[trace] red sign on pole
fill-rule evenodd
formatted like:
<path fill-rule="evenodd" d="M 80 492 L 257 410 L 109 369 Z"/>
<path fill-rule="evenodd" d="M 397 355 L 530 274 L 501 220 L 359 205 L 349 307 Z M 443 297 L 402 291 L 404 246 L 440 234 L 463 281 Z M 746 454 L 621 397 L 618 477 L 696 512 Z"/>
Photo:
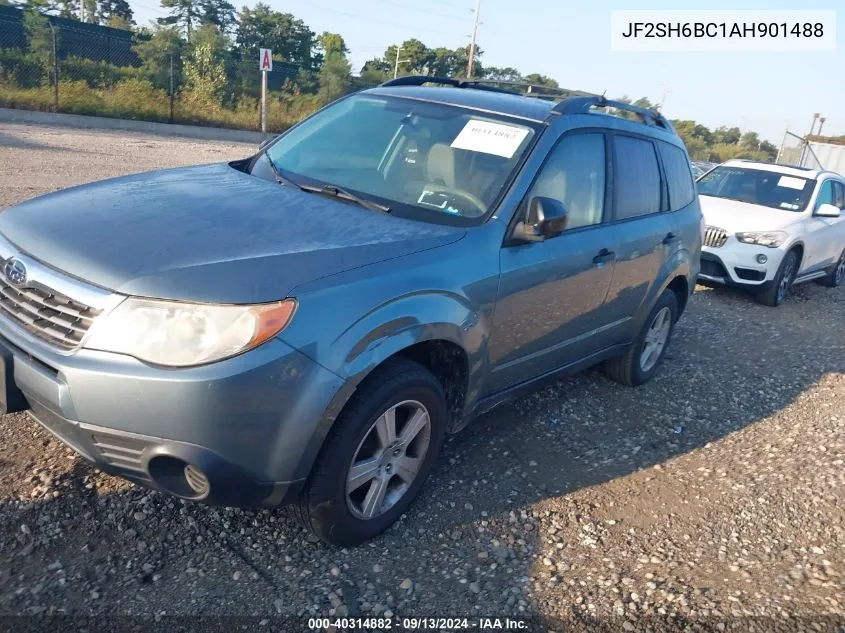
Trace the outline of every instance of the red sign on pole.
<path fill-rule="evenodd" d="M 261 71 L 272 71 L 272 50 L 270 49 L 260 48 L 259 67 Z"/>

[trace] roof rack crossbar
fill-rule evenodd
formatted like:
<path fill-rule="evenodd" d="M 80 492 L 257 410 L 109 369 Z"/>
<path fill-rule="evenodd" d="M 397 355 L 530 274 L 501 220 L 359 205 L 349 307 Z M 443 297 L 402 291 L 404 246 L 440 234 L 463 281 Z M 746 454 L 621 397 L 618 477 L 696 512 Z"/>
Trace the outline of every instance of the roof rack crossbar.
<path fill-rule="evenodd" d="M 601 96 L 596 95 L 592 96 L 579 96 L 566 99 L 557 104 L 552 111 L 558 114 L 579 114 L 589 113 L 592 108 L 611 108 L 631 112 L 640 116 L 645 123 L 666 129 L 671 132 L 675 131 L 671 124 L 663 115 L 656 111 L 619 101 L 608 100 Z"/>

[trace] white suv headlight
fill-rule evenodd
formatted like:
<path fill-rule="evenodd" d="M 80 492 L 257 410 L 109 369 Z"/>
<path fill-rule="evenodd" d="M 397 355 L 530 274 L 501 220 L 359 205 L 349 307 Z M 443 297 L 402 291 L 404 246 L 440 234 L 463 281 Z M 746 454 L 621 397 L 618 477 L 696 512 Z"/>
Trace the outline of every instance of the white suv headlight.
<path fill-rule="evenodd" d="M 296 308 L 296 301 L 291 299 L 269 304 L 245 305 L 223 305 L 186 303 L 130 297 L 125 300 L 111 312 L 95 320 L 88 337 L 83 344 L 85 348 L 130 355 L 144 361 L 159 365 L 184 367 L 208 363 L 236 355 L 259 345 L 281 331 L 290 321 Z"/>
<path fill-rule="evenodd" d="M 742 232 L 736 234 L 737 240 L 743 243 L 764 246 L 772 248 L 776 248 L 785 242 L 788 237 L 787 232 L 777 231 L 764 231 L 760 232 Z"/>

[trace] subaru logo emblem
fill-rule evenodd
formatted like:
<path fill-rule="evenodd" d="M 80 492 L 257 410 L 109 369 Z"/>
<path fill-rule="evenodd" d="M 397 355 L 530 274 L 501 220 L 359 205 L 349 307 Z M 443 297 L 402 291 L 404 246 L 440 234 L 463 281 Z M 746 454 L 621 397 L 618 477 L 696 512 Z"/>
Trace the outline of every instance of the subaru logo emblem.
<path fill-rule="evenodd" d="M 27 269 L 24 263 L 20 260 L 14 257 L 12 257 L 6 261 L 3 267 L 3 271 L 5 276 L 9 282 L 16 286 L 21 286 L 27 282 Z"/>

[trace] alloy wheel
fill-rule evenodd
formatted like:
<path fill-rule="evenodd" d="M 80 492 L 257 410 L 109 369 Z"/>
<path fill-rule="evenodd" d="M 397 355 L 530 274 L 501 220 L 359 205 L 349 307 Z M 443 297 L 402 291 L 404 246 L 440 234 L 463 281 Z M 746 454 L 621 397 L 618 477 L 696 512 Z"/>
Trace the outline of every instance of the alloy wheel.
<path fill-rule="evenodd" d="M 778 287 L 777 297 L 778 303 L 779 303 L 785 299 L 792 284 L 792 280 L 795 270 L 795 256 L 791 254 L 785 265 L 785 268 Z"/>
<path fill-rule="evenodd" d="M 654 368 L 659 359 L 668 340 L 671 329 L 671 311 L 669 307 L 663 307 L 655 316 L 650 325 L 646 333 L 640 357 L 640 367 L 643 372 L 647 372 Z"/>
<path fill-rule="evenodd" d="M 429 412 L 423 404 L 417 401 L 409 400 L 394 405 L 376 418 L 357 448 L 347 474 L 346 487 L 347 504 L 352 514 L 361 519 L 371 519 L 385 513 L 405 495 L 419 474 L 428 450 L 431 436 L 431 422 Z"/>
<path fill-rule="evenodd" d="M 843 254 L 834 273 L 834 280 L 836 285 L 840 285 L 845 277 L 845 254 Z"/>

